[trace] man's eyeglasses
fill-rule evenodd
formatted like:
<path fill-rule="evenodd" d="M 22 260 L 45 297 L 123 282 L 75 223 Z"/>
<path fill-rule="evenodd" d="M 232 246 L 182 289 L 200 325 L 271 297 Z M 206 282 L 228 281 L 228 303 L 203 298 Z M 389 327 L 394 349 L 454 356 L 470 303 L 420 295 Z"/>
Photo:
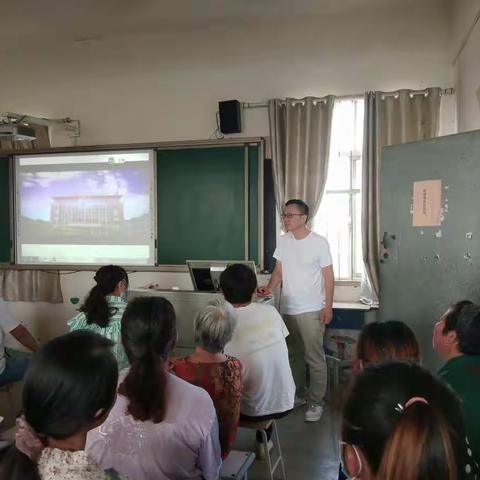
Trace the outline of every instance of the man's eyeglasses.
<path fill-rule="evenodd" d="M 290 213 L 282 213 L 281 218 L 285 218 L 289 219 L 294 217 L 295 216 L 302 216 L 306 214 Z"/>

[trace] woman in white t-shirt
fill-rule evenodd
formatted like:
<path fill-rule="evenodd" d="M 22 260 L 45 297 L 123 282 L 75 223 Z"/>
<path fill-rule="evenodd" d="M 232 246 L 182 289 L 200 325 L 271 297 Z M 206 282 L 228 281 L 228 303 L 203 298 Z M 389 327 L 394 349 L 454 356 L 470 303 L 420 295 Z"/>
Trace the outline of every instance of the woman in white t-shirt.
<path fill-rule="evenodd" d="M 224 353 L 239 359 L 242 365 L 243 388 L 241 406 L 241 419 L 249 421 L 261 421 L 280 418 L 290 413 L 294 405 L 295 385 L 289 363 L 288 350 L 285 339 L 288 335 L 288 331 L 278 311 L 272 306 L 252 302 L 252 297 L 257 287 L 256 275 L 251 269 L 242 264 L 234 264 L 225 269 L 220 276 L 220 285 L 225 299 L 235 307 L 237 323 L 230 342 L 226 345 Z M 261 443 L 261 435 L 257 435 L 257 441 Z M 261 452 L 261 445 L 258 445 L 257 452 Z"/>

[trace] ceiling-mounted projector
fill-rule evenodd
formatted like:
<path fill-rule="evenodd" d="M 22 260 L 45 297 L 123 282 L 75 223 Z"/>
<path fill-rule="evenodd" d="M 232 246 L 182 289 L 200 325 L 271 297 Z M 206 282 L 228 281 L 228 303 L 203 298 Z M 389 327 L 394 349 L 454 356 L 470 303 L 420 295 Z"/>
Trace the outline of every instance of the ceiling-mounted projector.
<path fill-rule="evenodd" d="M 36 139 L 35 130 L 34 128 L 22 124 L 12 123 L 7 123 L 3 124 L 0 124 L 0 140 L 10 140 L 15 141 L 26 140 L 31 141 Z"/>

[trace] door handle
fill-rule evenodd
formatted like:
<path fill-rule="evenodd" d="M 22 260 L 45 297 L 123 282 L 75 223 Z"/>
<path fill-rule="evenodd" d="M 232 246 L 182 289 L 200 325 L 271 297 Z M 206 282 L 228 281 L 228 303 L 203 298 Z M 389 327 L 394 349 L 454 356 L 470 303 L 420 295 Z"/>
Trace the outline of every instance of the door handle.
<path fill-rule="evenodd" d="M 385 250 L 388 249 L 388 232 L 384 232 L 383 235 L 382 239 L 381 244 Z"/>

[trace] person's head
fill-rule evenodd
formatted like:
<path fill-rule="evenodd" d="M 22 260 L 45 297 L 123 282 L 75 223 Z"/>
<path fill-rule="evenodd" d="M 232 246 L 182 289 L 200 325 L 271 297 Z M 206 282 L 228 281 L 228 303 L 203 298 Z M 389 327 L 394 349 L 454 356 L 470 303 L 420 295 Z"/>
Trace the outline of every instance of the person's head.
<path fill-rule="evenodd" d="M 171 303 L 163 297 L 138 297 L 129 303 L 122 318 L 121 329 L 121 338 L 126 354 L 131 366 L 127 375 L 118 391 L 129 399 L 128 411 L 135 419 L 143 421 L 151 420 L 155 423 L 162 422 L 166 412 L 166 386 L 167 378 L 165 366 L 165 362 L 170 352 L 175 345 L 177 336 L 175 311 Z"/>
<path fill-rule="evenodd" d="M 292 231 L 292 232 L 305 227 L 309 217 L 309 208 L 307 204 L 302 200 L 298 199 L 291 199 L 286 202 L 282 214 L 282 218 L 285 229 L 287 232 Z"/>
<path fill-rule="evenodd" d="M 208 352 L 213 354 L 223 352 L 225 345 L 230 341 L 236 325 L 236 318 L 232 306 L 227 303 L 208 306 L 197 314 L 194 320 L 194 336 L 196 345 Z"/>
<path fill-rule="evenodd" d="M 94 277 L 96 284 L 90 291 L 84 303 L 80 309 L 80 311 L 84 312 L 87 318 L 87 322 L 96 324 L 103 328 L 107 327 L 111 316 L 116 313 L 109 306 L 105 296 L 110 295 L 120 296 L 127 290 L 129 285 L 127 272 L 122 267 L 114 265 L 108 265 L 100 268 L 96 273 Z"/>
<path fill-rule="evenodd" d="M 112 342 L 101 336 L 85 330 L 79 330 L 53 339 L 38 351 L 31 363 L 24 378 L 23 395 L 23 409 L 25 419 L 45 446 L 53 445 L 58 446 L 61 442 L 86 433 L 104 421 L 115 400 L 118 377 L 117 361 L 111 351 Z M 4 466 L 10 474 L 3 476 L 0 468 L 0 478 L 18 479 L 39 478 L 34 464 L 27 456 L 13 448 L 7 456 Z"/>
<path fill-rule="evenodd" d="M 439 321 L 435 324 L 433 332 L 433 347 L 440 356 L 445 359 L 449 359 L 464 353 L 461 350 L 457 331 L 457 327 L 459 323 L 459 319 L 464 309 L 472 307 L 474 303 L 468 300 L 462 300 L 450 306 L 447 310 L 441 317 Z M 465 324 L 470 322 L 464 322 L 463 329 L 465 328 Z"/>
<path fill-rule="evenodd" d="M 418 343 L 412 330 L 404 323 L 400 321 L 392 320 L 383 322 L 375 322 L 368 324 L 362 329 L 357 346 L 357 358 L 362 366 L 372 363 L 378 363 L 393 360 L 400 360 L 411 361 L 416 363 L 420 363 L 420 351 Z"/>
<path fill-rule="evenodd" d="M 226 300 L 233 305 L 237 305 L 250 303 L 253 295 L 257 287 L 257 280 L 255 272 L 244 264 L 231 264 L 220 274 L 220 287 Z"/>
<path fill-rule="evenodd" d="M 466 306 L 466 307 L 461 310 L 456 327 L 459 349 L 462 354 L 469 355 L 480 355 L 480 305 L 476 304 Z"/>
<path fill-rule="evenodd" d="M 369 365 L 356 378 L 344 408 L 342 428 L 342 461 L 344 468 L 351 477 L 364 480 L 414 480 L 461 479 L 468 466 L 467 451 L 460 401 L 448 386 L 418 365 L 404 362 L 390 362 Z"/>

